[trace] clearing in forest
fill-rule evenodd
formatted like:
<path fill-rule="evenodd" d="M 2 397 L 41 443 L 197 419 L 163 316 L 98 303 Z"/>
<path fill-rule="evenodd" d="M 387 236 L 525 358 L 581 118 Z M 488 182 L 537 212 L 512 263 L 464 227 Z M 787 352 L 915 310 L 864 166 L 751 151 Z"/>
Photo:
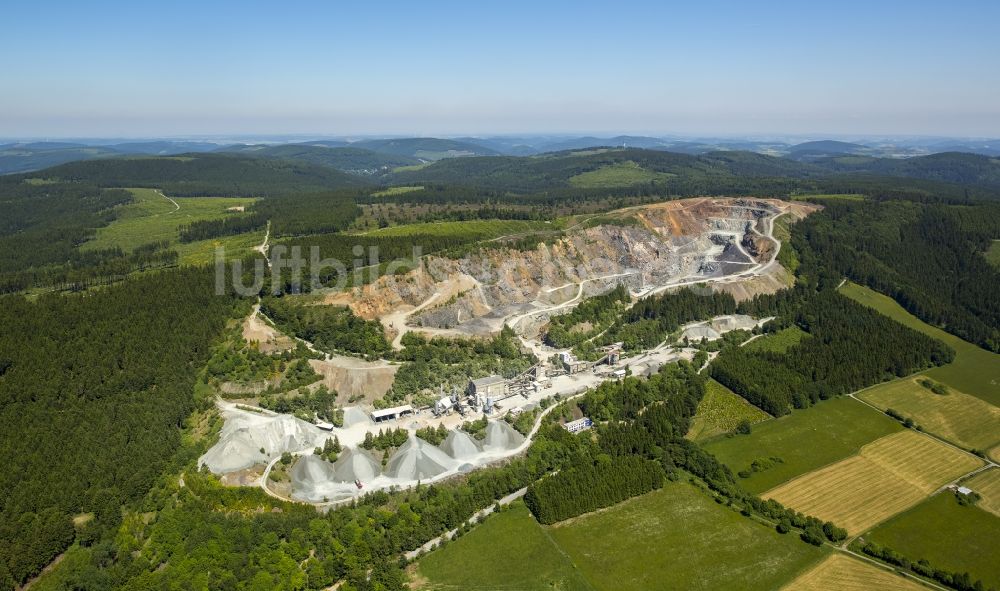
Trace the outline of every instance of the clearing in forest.
<path fill-rule="evenodd" d="M 702 441 L 720 435 L 733 432 L 744 420 L 752 425 L 768 419 L 769 415 L 763 411 L 753 406 L 714 379 L 710 379 L 707 383 L 705 395 L 699 404 L 686 437 L 695 441 Z"/>
<path fill-rule="evenodd" d="M 942 486 L 983 465 L 981 460 L 927 436 L 907 430 L 880 439 L 862 448 L 859 454 L 806 474 L 763 494 L 767 498 L 772 498 L 793 509 L 835 524 L 846 529 L 850 535 L 859 534 L 890 517 L 915 505 Z"/>
<path fill-rule="evenodd" d="M 875 589 L 883 591 L 923 591 L 927 588 L 913 580 L 863 561 L 838 553 L 831 555 L 818 565 L 782 588 L 782 591 L 828 591 L 832 589 L 843 591 L 867 591 Z"/>

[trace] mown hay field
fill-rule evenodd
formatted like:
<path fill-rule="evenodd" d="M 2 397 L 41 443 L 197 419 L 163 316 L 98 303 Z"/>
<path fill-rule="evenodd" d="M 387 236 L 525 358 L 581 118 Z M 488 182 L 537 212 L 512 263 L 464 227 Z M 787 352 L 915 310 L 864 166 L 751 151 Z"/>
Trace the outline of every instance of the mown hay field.
<path fill-rule="evenodd" d="M 918 382 L 929 378 L 921 375 L 882 384 L 862 392 L 857 396 L 882 409 L 892 409 L 913 420 L 925 430 L 966 448 L 981 450 L 989 450 L 1000 443 L 1000 408 L 950 387 L 946 395 L 936 394 Z"/>
<path fill-rule="evenodd" d="M 768 462 L 772 466 L 763 471 L 752 472 L 749 477 L 740 479 L 740 484 L 750 492 L 759 493 L 773 488 L 793 478 L 856 454 L 864 445 L 902 429 L 900 423 L 850 397 L 839 397 L 822 402 L 782 417 L 762 422 L 754 426 L 751 434 L 717 438 L 704 443 L 705 448 L 736 473 L 749 470 L 752 463 L 763 459 L 780 458 L 780 463 Z"/>
<path fill-rule="evenodd" d="M 703 441 L 710 438 L 732 432 L 745 420 L 752 425 L 771 418 L 767 413 L 753 406 L 724 386 L 713 379 L 707 382 L 705 395 L 699 404 L 687 436 L 690 440 Z"/>
<path fill-rule="evenodd" d="M 859 534 L 894 515 L 915 505 L 942 486 L 983 465 L 981 460 L 927 436 L 908 430 L 884 437 L 862 448 L 859 454 L 799 477 L 763 494 L 767 498 L 772 498 L 793 509 L 832 522 L 846 529 L 850 535 Z"/>
<path fill-rule="evenodd" d="M 906 577 L 844 554 L 832 554 L 817 566 L 800 576 L 784 587 L 781 591 L 829 591 L 835 589 L 841 591 L 868 591 L 876 589 L 883 591 L 925 591 L 926 587 Z"/>
<path fill-rule="evenodd" d="M 981 496 L 980 500 L 977 504 L 978 507 L 995 515 L 1000 517 L 1000 468 L 992 468 L 979 473 L 961 484 L 968 487 Z"/>
<path fill-rule="evenodd" d="M 866 540 L 891 549 L 913 561 L 926 560 L 936 568 L 959 573 L 969 572 L 972 582 L 981 578 L 984 588 L 1000 588 L 1000 518 L 976 506 L 959 504 L 954 493 L 945 490 L 902 514 L 894 517 L 865 535 Z"/>

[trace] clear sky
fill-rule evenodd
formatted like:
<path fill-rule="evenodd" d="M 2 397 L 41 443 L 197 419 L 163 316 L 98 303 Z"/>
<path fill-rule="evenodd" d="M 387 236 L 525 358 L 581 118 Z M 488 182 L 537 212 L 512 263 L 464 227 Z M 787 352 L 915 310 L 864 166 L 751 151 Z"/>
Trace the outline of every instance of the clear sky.
<path fill-rule="evenodd" d="M 5 2 L 0 12 L 0 136 L 130 136 L 263 133 L 444 135 L 502 133 L 756 134 L 761 133 L 1000 135 L 1000 1 L 840 0 L 832 2 L 624 1 L 378 2 L 314 1 L 33 1 Z"/>

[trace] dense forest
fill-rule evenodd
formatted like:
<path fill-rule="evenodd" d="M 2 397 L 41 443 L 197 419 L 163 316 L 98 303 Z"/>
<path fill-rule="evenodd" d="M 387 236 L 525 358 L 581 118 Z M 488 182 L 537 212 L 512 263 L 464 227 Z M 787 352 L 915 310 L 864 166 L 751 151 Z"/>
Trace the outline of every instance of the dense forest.
<path fill-rule="evenodd" d="M 665 480 L 665 474 L 660 463 L 638 457 L 625 457 L 613 462 L 609 455 L 598 458 L 598 464 L 573 466 L 554 475 L 540 480 L 529 488 L 524 498 L 526 504 L 541 524 L 550 524 L 616 504 L 622 501 L 660 488 Z"/>
<path fill-rule="evenodd" d="M 377 321 L 365 320 L 354 315 L 349 308 L 340 306 L 310 305 L 294 301 L 290 298 L 269 297 L 262 299 L 261 312 L 269 317 L 284 333 L 301 338 L 312 343 L 319 349 L 328 353 L 342 353 L 369 358 L 377 358 L 384 355 L 390 351 L 390 347 L 383 333 L 382 325 Z"/>
<path fill-rule="evenodd" d="M 662 342 L 682 325 L 691 322 L 707 320 L 715 316 L 735 313 L 738 307 L 732 296 L 726 293 L 699 293 L 687 287 L 677 290 L 639 300 L 630 308 L 597 340 L 602 344 L 621 342 L 626 350 L 646 349 L 654 347 Z"/>
<path fill-rule="evenodd" d="M 714 378 L 755 405 L 775 416 L 786 414 L 793 408 L 803 408 L 820 400 L 847 393 L 885 380 L 904 376 L 927 367 L 946 364 L 954 359 L 954 351 L 943 343 L 902 325 L 875 311 L 831 290 L 808 295 L 794 314 L 794 322 L 813 337 L 801 341 L 783 353 L 751 351 L 738 347 L 726 348 L 710 367 Z M 767 298 L 779 302 L 781 298 Z"/>
<path fill-rule="evenodd" d="M 994 351 L 1000 350 L 1000 274 L 980 254 L 1000 233 L 1000 208 L 995 205 L 964 205 L 922 204 L 901 201 L 829 203 L 824 210 L 806 218 L 796 232 L 793 243 L 804 264 L 803 274 L 825 284 L 836 284 L 844 276 L 890 296 L 913 314 L 962 338 Z"/>
<path fill-rule="evenodd" d="M 211 343 L 234 312 L 235 299 L 215 295 L 212 273 L 198 269 L 166 272 L 130 281 L 84 296 L 45 295 L 32 303 L 17 295 L 0 299 L 0 392 L 0 450 L 7 466 L 0 474 L 0 585 L 7 589 L 39 571 L 77 536 L 89 543 L 115 531 L 121 520 L 120 506 L 142 497 L 157 479 L 180 444 L 180 427 L 195 406 L 194 390 L 197 374 L 207 361 Z M 78 535 L 74 531 L 71 516 L 88 513 L 95 516 Z"/>

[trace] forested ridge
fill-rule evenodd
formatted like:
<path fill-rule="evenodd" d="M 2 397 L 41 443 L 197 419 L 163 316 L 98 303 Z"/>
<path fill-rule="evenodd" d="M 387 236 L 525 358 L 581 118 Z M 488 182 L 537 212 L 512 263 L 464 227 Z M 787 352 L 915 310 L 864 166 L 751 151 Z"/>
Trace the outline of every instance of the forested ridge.
<path fill-rule="evenodd" d="M 902 325 L 877 312 L 828 289 L 814 294 L 799 289 L 777 297 L 764 296 L 747 307 L 758 307 L 764 299 L 779 313 L 787 302 L 780 300 L 801 297 L 795 311 L 784 316 L 810 335 L 784 352 L 752 351 L 739 347 L 726 348 L 711 365 L 711 373 L 714 378 L 755 405 L 775 416 L 786 414 L 793 408 L 803 408 L 820 400 L 847 393 L 885 380 L 904 376 L 926 368 L 951 362 L 955 352 L 943 343 Z M 783 325 L 779 321 L 768 328 L 774 331 Z"/>
<path fill-rule="evenodd" d="M 0 298 L 0 384 L 0 455 L 7 466 L 0 474 L 0 582 L 6 588 L 27 580 L 77 537 L 89 543 L 113 532 L 121 520 L 121 505 L 140 499 L 157 479 L 180 444 L 181 428 L 196 403 L 193 394 L 196 377 L 208 358 L 210 345 L 234 311 L 235 299 L 215 295 L 212 273 L 202 269 L 171 271 L 136 279 L 84 296 L 46 295 L 31 303 L 18 295 Z M 95 518 L 76 535 L 70 517 L 78 513 L 93 513 Z"/>
<path fill-rule="evenodd" d="M 308 163 L 289 160 L 254 158 L 225 154 L 208 154 L 203 153 L 164 157 L 142 157 L 72 162 L 33 173 L 29 173 L 12 178 L 38 178 L 87 183 L 103 187 L 145 187 L 158 188 L 172 196 L 237 196 L 258 197 L 365 185 L 367 180 L 329 168 Z"/>
<path fill-rule="evenodd" d="M 835 285 L 843 276 L 888 295 L 917 317 L 990 350 L 1000 350 L 1000 271 L 990 266 L 980 254 L 1000 233 L 1000 207 L 990 204 L 962 205 L 924 204 L 902 201 L 867 201 L 851 203 L 829 203 L 824 210 L 806 218 L 792 240 L 805 266 L 802 273 L 813 280 Z"/>

